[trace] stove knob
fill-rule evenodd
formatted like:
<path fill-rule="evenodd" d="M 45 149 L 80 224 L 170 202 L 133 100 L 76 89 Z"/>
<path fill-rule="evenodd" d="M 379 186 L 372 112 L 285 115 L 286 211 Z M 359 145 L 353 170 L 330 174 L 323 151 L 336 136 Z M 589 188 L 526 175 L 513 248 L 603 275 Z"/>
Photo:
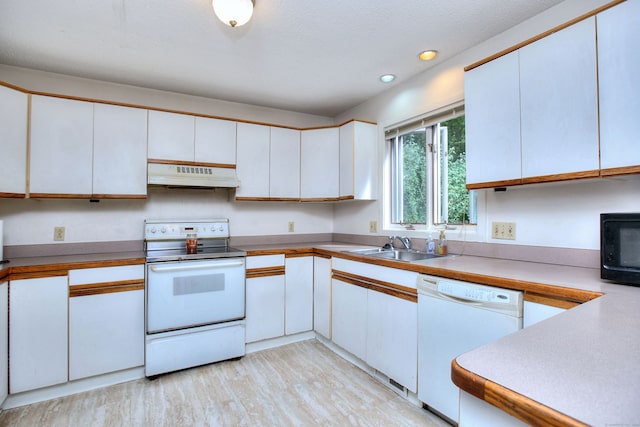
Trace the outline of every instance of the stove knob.
<path fill-rule="evenodd" d="M 151 233 L 156 233 L 156 231 L 157 231 L 155 227 L 152 227 L 150 230 Z"/>
<path fill-rule="evenodd" d="M 162 227 L 161 231 L 162 233 L 166 233 L 167 230 L 166 227 Z"/>

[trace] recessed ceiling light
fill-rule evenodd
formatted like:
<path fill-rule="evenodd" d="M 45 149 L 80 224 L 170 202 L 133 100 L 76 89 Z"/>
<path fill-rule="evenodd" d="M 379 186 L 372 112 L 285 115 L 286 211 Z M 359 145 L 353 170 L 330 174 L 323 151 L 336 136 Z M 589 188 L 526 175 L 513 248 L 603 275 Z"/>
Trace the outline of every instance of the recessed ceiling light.
<path fill-rule="evenodd" d="M 379 77 L 380 81 L 384 83 L 389 83 L 395 80 L 396 76 L 392 74 L 384 74 Z"/>
<path fill-rule="evenodd" d="M 427 61 L 432 59 L 436 57 L 437 53 L 437 51 L 435 50 L 426 50 L 420 53 L 419 52 L 418 58 L 423 61 Z"/>

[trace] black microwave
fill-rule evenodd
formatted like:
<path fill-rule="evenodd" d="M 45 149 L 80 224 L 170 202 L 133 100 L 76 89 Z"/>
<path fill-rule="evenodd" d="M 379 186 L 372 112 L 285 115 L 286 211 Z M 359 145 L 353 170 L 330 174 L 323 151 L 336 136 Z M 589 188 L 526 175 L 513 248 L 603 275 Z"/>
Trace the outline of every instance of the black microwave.
<path fill-rule="evenodd" d="M 640 286 L 640 213 L 604 213 L 600 215 L 601 241 L 601 278 L 619 283 Z"/>

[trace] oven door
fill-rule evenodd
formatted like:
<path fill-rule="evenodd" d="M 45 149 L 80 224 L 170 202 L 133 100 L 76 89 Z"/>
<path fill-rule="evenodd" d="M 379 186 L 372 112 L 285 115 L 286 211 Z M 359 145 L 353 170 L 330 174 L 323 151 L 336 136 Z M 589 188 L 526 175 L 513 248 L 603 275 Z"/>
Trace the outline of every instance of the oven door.
<path fill-rule="evenodd" d="M 147 296 L 147 333 L 153 333 L 215 323 L 230 320 L 245 318 L 245 257 L 169 262 L 148 263 L 146 288 Z"/>

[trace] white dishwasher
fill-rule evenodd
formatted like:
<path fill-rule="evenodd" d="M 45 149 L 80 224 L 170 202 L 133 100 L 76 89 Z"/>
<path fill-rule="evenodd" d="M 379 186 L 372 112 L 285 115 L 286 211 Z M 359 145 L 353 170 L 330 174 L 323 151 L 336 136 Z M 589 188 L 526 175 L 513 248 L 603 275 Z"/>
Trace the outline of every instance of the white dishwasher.
<path fill-rule="evenodd" d="M 425 275 L 419 275 L 417 284 L 418 296 L 418 398 L 429 407 L 457 424 L 459 416 L 459 390 L 451 380 L 451 363 L 457 356 L 522 328 L 523 292 L 486 286 Z"/>

